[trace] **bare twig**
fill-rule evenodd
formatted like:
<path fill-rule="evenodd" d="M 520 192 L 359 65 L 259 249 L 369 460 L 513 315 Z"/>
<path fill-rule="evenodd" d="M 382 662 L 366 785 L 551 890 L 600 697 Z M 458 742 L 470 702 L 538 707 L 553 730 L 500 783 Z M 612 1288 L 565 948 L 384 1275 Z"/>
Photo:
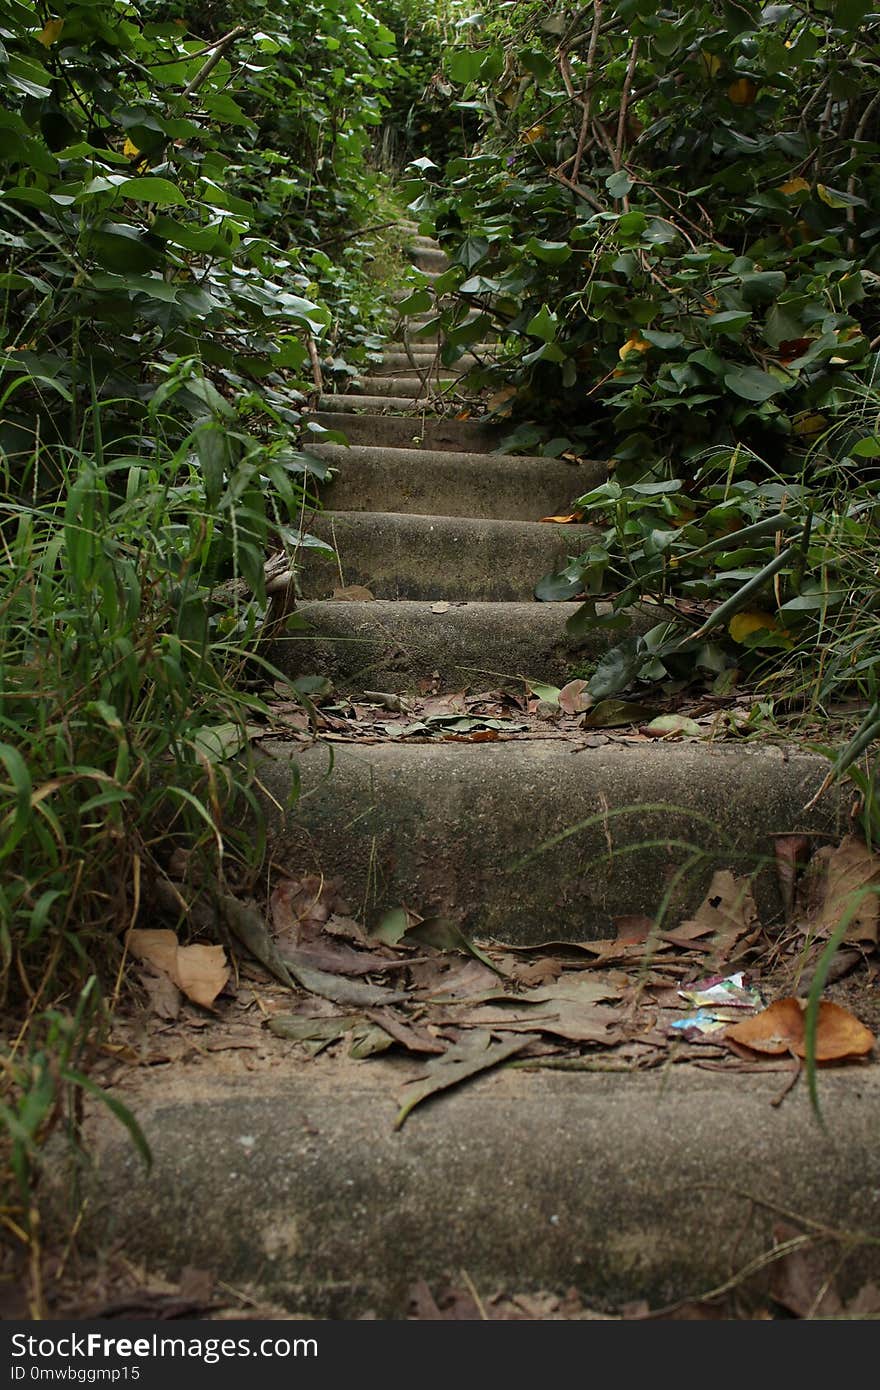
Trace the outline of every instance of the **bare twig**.
<path fill-rule="evenodd" d="M 603 0 L 594 0 L 593 15 L 593 22 L 586 62 L 586 74 L 584 90 L 582 120 L 572 172 L 572 181 L 577 182 L 591 120 L 591 112 L 594 66 L 603 6 Z"/>
<path fill-rule="evenodd" d="M 634 37 L 631 45 L 629 58 L 621 95 L 617 131 L 616 144 L 614 154 L 614 170 L 620 170 L 623 160 L 623 150 L 626 132 L 626 124 L 632 81 L 638 56 L 639 41 L 638 37 Z"/>
<path fill-rule="evenodd" d="M 248 28 L 238 24 L 215 44 L 209 57 L 189 84 L 183 89 L 182 96 L 187 97 L 191 96 L 200 88 L 234 42 L 248 32 Z"/>
<path fill-rule="evenodd" d="M 306 342 L 312 369 L 312 373 L 316 396 L 320 396 L 323 392 L 324 388 L 323 376 L 315 340 L 309 333 Z"/>

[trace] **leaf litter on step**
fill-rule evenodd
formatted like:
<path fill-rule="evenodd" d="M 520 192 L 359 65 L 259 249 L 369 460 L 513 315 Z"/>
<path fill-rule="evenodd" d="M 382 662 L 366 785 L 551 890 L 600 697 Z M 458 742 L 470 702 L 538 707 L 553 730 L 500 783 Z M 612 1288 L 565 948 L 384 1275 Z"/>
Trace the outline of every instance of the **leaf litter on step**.
<path fill-rule="evenodd" d="M 371 932 L 353 916 L 336 883 L 317 874 L 277 873 L 266 907 L 226 892 L 216 896 L 215 909 L 236 969 L 236 988 L 223 946 L 183 946 L 172 930 L 130 931 L 127 946 L 153 975 L 147 994 L 165 1029 L 194 1028 L 200 1019 L 174 1013 L 179 994 L 227 1019 L 234 1031 L 227 1046 L 253 1049 L 266 1034 L 305 1059 L 337 1053 L 357 1062 L 383 1053 L 418 1068 L 398 1086 L 397 1129 L 422 1102 L 499 1067 L 640 1071 L 671 1064 L 727 1071 L 788 1071 L 795 1080 L 806 1052 L 804 998 L 796 982 L 848 912 L 854 925 L 848 951 L 877 978 L 877 949 L 871 913 L 852 913 L 848 904 L 861 891 L 873 904 L 880 857 L 854 835 L 832 850 L 784 852 L 778 864 L 785 908 L 782 925 L 762 923 L 748 877 L 717 869 L 698 908 L 677 923 L 624 914 L 615 919 L 613 938 L 520 945 L 472 940 L 450 916 L 423 916 L 405 904 L 385 914 Z M 841 1003 L 823 998 L 816 1017 L 816 1065 L 866 1063 L 876 1048 L 872 1030 Z M 185 881 L 167 896 L 205 927 Z M 189 960 L 210 963 L 209 984 L 195 983 L 184 967 Z M 258 1034 L 249 1043 L 242 1032 L 244 1012 Z M 208 1050 L 223 1050 L 222 1038 Z"/>

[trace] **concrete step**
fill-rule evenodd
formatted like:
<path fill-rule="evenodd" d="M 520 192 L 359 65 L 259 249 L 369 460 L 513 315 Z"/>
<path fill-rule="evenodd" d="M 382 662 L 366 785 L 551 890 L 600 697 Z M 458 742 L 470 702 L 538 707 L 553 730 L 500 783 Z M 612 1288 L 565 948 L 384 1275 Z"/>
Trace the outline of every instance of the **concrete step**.
<path fill-rule="evenodd" d="M 595 534 L 592 528 L 522 521 L 367 512 L 324 512 L 308 521 L 308 531 L 335 546 L 337 558 L 326 557 L 316 550 L 303 551 L 300 579 L 304 598 L 328 598 L 340 584 L 367 586 L 377 598 L 398 599 L 529 601 L 535 585 L 544 574 L 565 564 L 569 555 L 581 554 Z"/>
<path fill-rule="evenodd" d="M 419 401 L 414 395 L 405 395 L 377 394 L 369 395 L 352 392 L 347 394 L 329 394 L 320 396 L 318 404 L 320 412 L 351 414 L 361 413 L 374 414 L 385 412 L 397 414 L 422 415 L 426 412 L 427 399 Z"/>
<path fill-rule="evenodd" d="M 576 465 L 549 458 L 357 446 L 319 445 L 309 450 L 334 468 L 334 480 L 322 488 L 322 501 L 332 509 L 346 511 L 365 510 L 535 521 L 546 515 L 557 515 L 569 509 L 572 500 L 607 479 L 607 465 L 599 462 Z"/>
<path fill-rule="evenodd" d="M 480 353 L 471 352 L 465 353 L 450 366 L 442 365 L 439 350 L 427 350 L 421 346 L 414 346 L 410 352 L 394 347 L 384 353 L 381 363 L 370 363 L 370 376 L 403 376 L 411 379 L 414 372 L 428 373 L 434 376 L 452 377 L 486 364 L 485 357 L 495 351 L 494 345 L 480 345 Z"/>
<path fill-rule="evenodd" d="M 432 602 L 379 600 L 371 602 L 327 600 L 300 603 L 296 614 L 308 624 L 305 632 L 294 628 L 274 642 L 268 659 L 290 676 L 319 673 L 329 676 L 340 693 L 357 693 L 370 689 L 403 693 L 416 691 L 419 680 L 438 678 L 442 690 L 458 690 L 468 686 L 516 686 L 521 693 L 523 677 L 563 685 L 623 638 L 620 631 L 599 628 L 576 640 L 565 632 L 565 623 L 578 604 L 473 602 L 451 605 L 445 613 L 434 613 Z M 645 631 L 660 619 L 658 611 L 646 607 L 630 615 L 630 632 Z M 599 612 L 610 612 L 610 605 L 600 604 Z"/>
<path fill-rule="evenodd" d="M 429 272 L 438 274 L 449 268 L 451 263 L 446 253 L 436 244 L 430 246 L 422 245 L 414 246 L 410 253 L 411 260 L 419 269 Z"/>
<path fill-rule="evenodd" d="M 655 916 L 669 893 L 671 911 L 689 911 L 701 901 L 715 867 L 755 874 L 755 895 L 761 912 L 771 916 L 780 907 L 773 855 L 773 832 L 841 832 L 844 822 L 844 797 L 838 792 L 823 799 L 812 813 L 802 809 L 827 772 L 827 760 L 788 748 L 703 743 L 609 743 L 593 748 L 568 739 L 535 739 L 489 743 L 424 742 L 359 745 L 343 743 L 299 749 L 269 741 L 261 744 L 259 779 L 279 807 L 288 804 L 295 777 L 301 778 L 302 797 L 291 815 L 284 818 L 267 802 L 274 856 L 279 863 L 301 863 L 308 844 L 321 846 L 321 872 L 340 879 L 346 899 L 374 923 L 388 908 L 405 904 L 424 916 L 449 915 L 473 936 L 521 943 L 613 937 L 613 917 L 629 913 Z"/>
<path fill-rule="evenodd" d="M 454 385 L 458 373 L 452 369 L 442 368 L 431 373 L 430 379 L 424 383 L 417 377 L 366 375 L 358 379 L 359 393 L 369 397 L 382 397 L 389 396 L 400 399 L 414 399 L 451 389 Z"/>
<path fill-rule="evenodd" d="M 701 1296 L 769 1253 L 780 1211 L 800 1213 L 825 1229 L 877 1233 L 877 1115 L 880 1108 L 880 1068 L 850 1067 L 821 1072 L 819 1089 L 827 1131 L 815 1123 L 804 1082 L 776 1109 L 781 1075 L 719 1074 L 684 1066 L 627 1075 L 497 1070 L 420 1105 L 399 1132 L 392 1129 L 401 1085 L 419 1068 L 386 1055 L 361 1062 L 326 1055 L 305 1059 L 290 1045 L 261 1064 L 253 1053 L 209 1052 L 183 1066 L 129 1068 L 112 1093 L 136 1114 L 152 1150 L 153 1166 L 148 1174 L 118 1123 L 93 1101 L 86 1134 L 95 1151 L 82 1236 L 104 1250 L 121 1244 L 128 1256 L 176 1280 L 185 1266 L 209 1269 L 226 1284 L 281 1306 L 292 1317 L 404 1319 L 413 1284 L 423 1278 L 434 1291 L 464 1270 L 481 1297 L 576 1287 L 589 1307 L 611 1311 L 645 1300 L 654 1308 Z M 841 1272 L 841 1293 L 848 1298 L 880 1272 L 877 1243 L 850 1253 Z"/>
<path fill-rule="evenodd" d="M 393 413 L 397 408 L 384 399 L 368 404 L 361 401 L 362 410 L 357 414 L 352 408 L 359 403 L 355 397 L 323 397 L 324 407 L 304 419 L 312 419 L 326 429 L 344 432 L 350 444 L 390 447 L 420 448 L 443 451 L 449 450 L 487 453 L 496 448 L 506 429 L 483 419 L 435 418 L 413 409 L 413 401 L 406 401 L 407 414 Z M 340 401 L 349 401 L 349 408 L 343 411 L 337 408 Z"/>

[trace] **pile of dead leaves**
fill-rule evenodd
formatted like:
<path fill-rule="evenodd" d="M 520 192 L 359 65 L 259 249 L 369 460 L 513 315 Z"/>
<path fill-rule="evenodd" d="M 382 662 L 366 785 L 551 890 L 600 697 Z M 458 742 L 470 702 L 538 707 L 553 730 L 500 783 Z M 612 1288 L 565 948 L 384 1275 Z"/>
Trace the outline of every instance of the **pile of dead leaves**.
<path fill-rule="evenodd" d="M 280 681 L 266 704 L 270 727 L 251 726 L 250 736 L 283 736 L 300 741 L 358 742 L 367 744 L 403 740 L 421 742 L 452 740 L 463 742 L 566 738 L 591 748 L 610 742 L 641 742 L 739 738 L 754 733 L 753 700 L 746 696 L 667 697 L 662 704 L 619 698 L 591 701 L 585 679 L 573 679 L 561 687 L 537 681 L 524 681 L 522 691 L 501 689 L 438 693 L 439 678 L 422 680 L 419 693 L 405 696 L 393 691 L 366 690 L 350 698 L 337 698 L 327 677 L 304 677 L 290 685 Z M 443 601 L 432 606 L 439 614 L 457 605 Z"/>
<path fill-rule="evenodd" d="M 420 1070 L 403 1085 L 396 1127 L 425 1099 L 502 1064 L 588 1071 L 638 1071 L 672 1063 L 726 1071 L 784 1071 L 792 1073 L 777 1102 L 796 1080 L 807 1051 L 803 993 L 796 984 L 844 923 L 844 958 L 877 975 L 879 857 L 854 835 L 837 847 L 819 850 L 809 861 L 799 837 L 779 837 L 778 858 L 789 922 L 769 937 L 759 918 L 749 881 L 726 870 L 717 871 L 697 912 L 674 925 L 632 916 L 617 918 L 612 939 L 520 945 L 472 942 L 451 921 L 424 918 L 404 907 L 389 913 L 371 934 L 350 915 L 335 886 L 316 876 L 278 878 L 266 912 L 227 893 L 215 896 L 216 925 L 233 959 L 222 946 L 181 946 L 172 930 L 132 930 L 127 937 L 128 951 L 142 963 L 143 982 L 156 1013 L 169 1020 L 184 997 L 217 1014 L 237 972 L 263 973 L 283 987 L 263 1007 L 265 1028 L 309 1057 L 334 1047 L 359 1060 L 396 1049 L 417 1060 Z M 874 1034 L 847 1009 L 826 999 L 818 1011 L 814 1057 L 819 1064 L 866 1061 L 874 1049 Z M 172 897 L 186 905 L 186 885 L 179 884 Z"/>

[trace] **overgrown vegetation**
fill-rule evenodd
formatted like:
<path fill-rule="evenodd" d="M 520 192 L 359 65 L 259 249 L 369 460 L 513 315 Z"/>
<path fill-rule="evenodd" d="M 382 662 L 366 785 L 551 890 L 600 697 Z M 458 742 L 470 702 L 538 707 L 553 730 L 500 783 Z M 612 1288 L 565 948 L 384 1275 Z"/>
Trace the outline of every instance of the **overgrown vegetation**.
<path fill-rule="evenodd" d="M 3 250 L 0 350 L 0 861 L 0 987 L 5 1005 L 25 1019 L 4 1060 L 2 1128 L 15 1179 L 2 1218 L 18 1239 L 36 1239 L 31 1199 L 41 1143 L 63 1115 L 75 1139 L 88 1056 L 100 1042 L 104 1009 L 99 999 L 122 967 L 124 938 L 176 848 L 203 862 L 203 883 L 236 885 L 259 867 L 262 848 L 247 768 L 247 721 L 262 715 L 257 642 L 272 610 L 263 574 L 267 553 L 285 551 L 289 573 L 301 548 L 314 543 L 301 526 L 322 466 L 302 450 L 301 408 L 311 394 L 378 350 L 385 320 L 375 262 L 395 268 L 398 242 L 380 227 L 377 240 L 357 230 L 400 217 L 389 181 L 369 164 L 375 134 L 408 78 L 381 12 L 351 0 L 235 3 L 97 0 L 31 4 L 0 0 L 0 240 Z M 250 809 L 250 833 L 236 833 L 240 812 Z"/>
<path fill-rule="evenodd" d="M 667 604 L 670 621 L 618 648 L 592 677 L 590 693 L 600 699 L 642 680 L 674 688 L 697 677 L 722 692 L 742 680 L 763 681 L 780 706 L 796 701 L 823 712 L 840 693 L 868 707 L 862 735 L 877 728 L 878 595 L 876 569 L 880 306 L 878 23 L 867 3 L 661 5 L 652 0 L 587 5 L 517 3 L 462 17 L 447 69 L 461 108 L 481 117 L 481 136 L 468 153 L 412 182 L 412 211 L 435 224 L 455 262 L 437 286 L 449 362 L 494 328 L 504 344 L 500 365 L 474 379 L 493 387 L 496 413 L 512 417 L 507 448 L 613 458 L 612 480 L 574 503 L 583 519 L 599 525 L 598 542 L 535 590 L 541 600 L 586 599 L 568 624 L 577 633 L 595 621 L 595 599 L 611 597 L 617 611 L 644 597 Z M 413 312 L 432 302 L 424 291 L 409 301 Z"/>

